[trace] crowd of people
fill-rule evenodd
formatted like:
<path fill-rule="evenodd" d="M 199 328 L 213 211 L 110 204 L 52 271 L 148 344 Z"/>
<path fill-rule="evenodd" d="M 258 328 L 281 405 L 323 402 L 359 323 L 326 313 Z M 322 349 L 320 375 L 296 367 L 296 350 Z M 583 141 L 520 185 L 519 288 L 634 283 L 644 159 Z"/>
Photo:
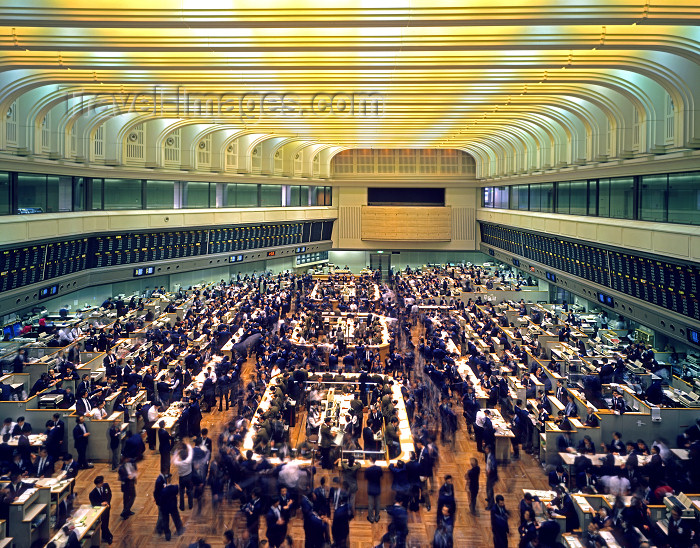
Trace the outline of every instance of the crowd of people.
<path fill-rule="evenodd" d="M 148 327 L 142 345 L 126 354 L 111 351 L 123 335 L 150 324 L 132 320 L 82 334 L 94 349 L 104 351 L 105 379 L 98 383 L 83 377 L 73 398 L 62 380 L 76 380 L 79 355 L 69 351 L 43 381 L 76 405 L 77 418 L 72 436 L 77 462 L 63 444 L 65 426 L 58 415 L 46 423 L 46 441 L 36 455 L 24 440 L 33 430 L 22 418 L 6 420 L 1 432 L 4 441 L 19 435 L 17 449 L 0 446 L 2 461 L 12 480 L 4 499 L 12 501 L 22 477 L 48 475 L 56 463 L 72 474 L 91 466 L 85 455 L 90 436 L 83 417 L 101 417 L 105 398 L 117 393 L 113 409 L 129 414 L 128 400 L 145 389 L 148 403 L 135 408 L 147 436 L 131 430 L 122 444 L 117 423 L 110 432 L 111 463 L 123 495 L 122 520 L 132 517 L 139 463 L 147 447 L 160 453 L 160 471 L 152 493 L 158 512 L 156 532 L 167 541 L 184 530 L 181 512 L 201 512 L 208 493 L 213 506 L 238 504 L 246 527 L 233 527 L 224 534 L 225 546 L 250 548 L 262 545 L 261 529 L 269 547 L 300 546 L 288 526 L 298 515 L 303 523 L 305 548 L 348 547 L 351 521 L 357 517 L 357 494 L 364 488 L 368 506 L 367 521 L 377 524 L 386 513 L 387 528 L 377 547 L 402 548 L 410 542 L 408 523 L 412 512 L 436 510 L 433 547 L 452 548 L 457 508 L 455 478 L 448 474 L 437 477 L 440 448 L 453 449 L 460 431 L 474 440 L 479 453 L 465 463 L 464 484 L 471 514 L 478 515 L 483 507 L 490 513 L 494 547 L 508 547 L 511 527 L 519 533 L 521 547 L 555 547 L 563 518 L 566 532 L 579 528 L 572 492 L 633 495 L 632 503 L 603 511 L 584 534 L 586 546 L 599 546 L 600 530 L 617 529 L 631 542 L 634 529 L 652 533 L 646 506 L 698 483 L 698 466 L 679 467 L 663 440 L 623 442 L 621 433 L 600 447 L 585 439 L 574 447 L 566 423 L 577 413 L 569 392 L 562 385 L 552 386 L 540 360 L 543 350 L 537 339 L 511 344 L 500 329 L 510 325 L 489 301 L 463 302 L 452 294 L 454 288 L 487 284 L 495 276 L 473 266 L 416 275 L 409 269 L 382 284 L 377 275 L 361 279 L 357 295 L 342 299 L 348 311 L 367 314 L 366 332 L 350 339 L 325 331 L 322 311 L 330 311 L 337 291 L 323 291 L 309 298 L 316 281 L 309 275 L 249 276 L 194 291 L 189 307 L 177 320 Z M 492 411 L 497 408 L 512 432 L 513 458 L 532 451 L 533 433 L 551 419 L 550 394 L 561 401 L 559 450 L 579 455 L 569 473 L 560 465 L 546 476 L 555 496 L 544 504 L 528 493 L 522 498 L 517 521 L 496 489 L 499 479 Z M 324 383 L 334 384 L 352 400 L 344 420 L 323 413 Z M 401 452 L 395 387 L 403 401 L 415 447 L 407 455 Z M 216 408 L 234 413 L 213 440 L 201 425 L 203 413 Z M 700 428 L 692 426 L 676 442 L 691 450 L 692 464 L 700 457 Z M 512 375 L 523 381 L 537 408 L 512 397 L 505 377 Z M 100 475 L 89 498 L 93 505 L 111 504 L 111 489 Z M 322 332 L 324 344 L 294 344 L 290 339 L 299 325 L 306 335 Z M 381 316 L 390 336 L 382 353 L 371 328 Z M 382 507 L 382 477 L 390 476 L 393 503 Z M 173 428 L 167 428 L 160 415 L 175 405 L 179 416 Z M 654 367 L 653 355 L 636 345 L 627 350 Z M 683 548 L 700 535 L 687 529 L 674 545 Z M 615 366 L 603 362 L 600 377 L 615 378 Z M 108 512 L 102 523 L 104 540 L 111 541 Z M 144 305 L 134 300 L 118 307 L 124 313 Z M 602 464 L 594 466 L 586 455 L 604 452 Z M 482 470 L 485 481 L 485 505 L 478 504 Z M 529 384 L 529 374 L 543 380 L 539 393 Z M 585 423 L 596 427 L 598 419 L 590 409 Z M 624 467 L 615 466 L 615 455 L 628 455 Z M 373 300 L 370 289 L 376 282 L 381 298 Z M 482 409 L 476 394 L 486 395 L 486 409 Z M 342 442 L 337 442 L 335 428 L 342 424 Z M 270 405 L 259 406 L 268 390 Z M 534 316 L 533 321 L 548 322 L 551 318 Z M 495 345 L 503 349 L 495 361 Z M 387 455 L 392 463 L 380 466 Z M 466 336 L 465 323 L 474 335 Z M 556 360 L 546 365 L 555 371 Z M 244 448 L 247 435 L 253 444 Z"/>

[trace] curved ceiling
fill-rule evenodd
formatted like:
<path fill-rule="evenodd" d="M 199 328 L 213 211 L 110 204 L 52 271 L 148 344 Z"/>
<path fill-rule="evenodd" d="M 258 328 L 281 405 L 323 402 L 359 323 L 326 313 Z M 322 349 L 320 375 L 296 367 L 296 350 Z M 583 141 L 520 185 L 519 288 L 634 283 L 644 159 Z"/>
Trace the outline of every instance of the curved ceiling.
<path fill-rule="evenodd" d="M 238 154 L 242 158 L 263 143 L 262 169 L 280 156 L 281 168 L 294 174 L 294 159 L 303 158 L 301 173 L 311 173 L 318 154 L 326 167 L 335 153 L 348 148 L 430 147 L 461 148 L 477 160 L 477 176 L 487 178 L 700 146 L 700 118 L 696 104 L 700 90 L 700 8 L 695 1 L 599 1 L 581 4 L 549 0 L 455 2 L 417 1 L 353 2 L 337 9 L 320 2 L 151 1 L 146 9 L 137 1 L 36 0 L 28 6 L 0 6 L 0 114 L 7 125 L 13 107 L 20 121 L 13 136 L 8 129 L 0 134 L 0 150 L 39 155 L 48 151 L 39 136 L 47 112 L 51 111 L 50 157 L 100 159 L 89 151 L 98 126 L 106 124 L 105 163 L 126 163 L 124 142 L 133 126 L 146 125 L 149 140 L 163 148 L 166 134 L 179 128 L 183 144 L 182 167 L 208 168 L 225 163 L 214 158 L 197 166 L 197 146 L 211 133 L 213 154 L 222 154 L 233 138 L 242 139 Z M 159 167 L 167 163 L 158 151 L 143 161 Z"/>

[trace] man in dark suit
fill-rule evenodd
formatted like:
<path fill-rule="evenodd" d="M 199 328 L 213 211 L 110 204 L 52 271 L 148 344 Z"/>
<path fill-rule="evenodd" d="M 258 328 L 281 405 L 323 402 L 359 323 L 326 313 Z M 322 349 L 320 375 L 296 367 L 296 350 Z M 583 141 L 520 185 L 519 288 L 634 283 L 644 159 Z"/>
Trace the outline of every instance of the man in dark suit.
<path fill-rule="evenodd" d="M 562 404 L 566 404 L 566 391 L 561 380 L 557 380 L 557 387 L 556 389 L 555 396 Z"/>
<path fill-rule="evenodd" d="M 115 420 L 110 427 L 108 432 L 111 456 L 112 457 L 111 470 L 113 471 L 117 469 L 119 465 L 120 456 L 121 434 L 121 425 L 119 420 Z"/>
<path fill-rule="evenodd" d="M 326 479 L 325 477 L 321 477 L 319 487 L 315 488 L 313 492 L 313 510 L 321 516 L 330 516 L 330 510 L 329 493 L 325 485 Z"/>
<path fill-rule="evenodd" d="M 625 401 L 621 394 L 618 390 L 614 390 L 613 393 L 612 404 L 611 408 L 615 413 L 620 415 L 625 413 L 626 407 Z"/>
<path fill-rule="evenodd" d="M 591 427 L 595 427 L 599 426 L 599 420 L 593 408 L 589 406 L 587 409 L 587 415 L 584 422 L 585 426 Z"/>
<path fill-rule="evenodd" d="M 84 415 L 92 410 L 93 406 L 89 399 L 87 391 L 83 389 L 83 391 L 78 393 L 78 398 L 76 401 L 76 413 L 79 415 Z"/>
<path fill-rule="evenodd" d="M 372 454 L 369 458 L 371 464 L 365 471 L 365 478 L 367 483 L 368 503 L 368 513 L 367 520 L 371 523 L 378 522 L 380 518 L 381 479 L 383 475 L 382 468 L 376 465 L 376 458 Z"/>
<path fill-rule="evenodd" d="M 102 537 L 108 544 L 112 544 L 113 537 L 109 527 L 110 514 L 112 494 L 110 486 L 104 482 L 104 476 L 97 476 L 94 480 L 95 487 L 89 494 L 89 501 L 92 506 L 102 506 L 106 508 L 102 515 L 101 522 Z"/>
<path fill-rule="evenodd" d="M 282 515 L 282 510 L 280 506 L 280 501 L 279 496 L 274 496 L 271 501 L 271 505 L 266 515 L 267 531 L 266 533 L 269 544 L 271 548 L 278 548 L 282 543 L 286 535 L 287 528 L 287 524 Z"/>
<path fill-rule="evenodd" d="M 349 521 L 353 518 L 352 509 L 348 503 L 344 503 L 335 510 L 331 528 L 334 546 L 338 548 L 347 548 L 348 544 L 349 528 Z"/>
<path fill-rule="evenodd" d="M 25 418 L 23 416 L 18 417 L 17 422 L 14 426 L 12 433 L 12 436 L 15 437 L 20 436 L 24 432 L 27 427 L 31 430 L 31 425 L 25 422 Z"/>
<path fill-rule="evenodd" d="M 60 455 L 63 442 L 63 430 L 59 429 L 54 422 L 50 420 L 46 422 L 46 432 L 45 430 L 46 439 L 45 443 L 48 454 L 55 463 Z"/>
<path fill-rule="evenodd" d="M 555 509 L 555 515 L 562 516 L 566 518 L 565 528 L 566 532 L 570 532 L 579 527 L 579 520 L 577 511 L 572 498 L 566 490 L 567 489 L 559 487 L 557 490 L 557 498 L 559 503 Z M 554 505 L 547 505 L 551 509 Z"/>
<path fill-rule="evenodd" d="M 39 451 L 38 455 L 34 459 L 32 474 L 34 477 L 43 478 L 51 477 L 54 471 L 54 461 L 48 454 L 47 446 L 42 446 Z"/>
<path fill-rule="evenodd" d="M 342 487 L 341 488 L 340 479 L 336 477 L 337 478 L 333 478 L 333 487 L 331 487 L 330 492 L 329 499 L 331 508 L 335 510 L 348 499 L 349 495 L 348 491 Z"/>
<path fill-rule="evenodd" d="M 484 420 L 482 437 L 484 446 L 489 445 L 495 448 L 495 429 L 492 421 L 490 417 L 490 412 L 487 408 L 484 412 L 486 416 Z"/>
<path fill-rule="evenodd" d="M 326 417 L 324 423 L 321 427 L 320 431 L 321 463 L 323 469 L 331 469 L 332 465 L 330 454 L 333 443 L 333 438 L 331 430 L 331 421 L 330 417 Z"/>
<path fill-rule="evenodd" d="M 90 434 L 87 429 L 84 423 L 86 418 L 82 415 L 76 419 L 76 425 L 73 430 L 74 444 L 76 450 L 78 454 L 78 466 L 82 469 L 94 468 L 92 464 L 88 463 L 86 455 L 87 451 L 88 442 Z"/>
<path fill-rule="evenodd" d="M 66 473 L 66 478 L 76 478 L 79 468 L 79 464 L 75 461 L 70 453 L 63 456 L 63 464 L 61 470 Z"/>
<path fill-rule="evenodd" d="M 91 382 L 90 375 L 84 374 L 82 377 L 82 379 L 78 385 L 76 390 L 79 395 L 84 393 L 89 394 L 91 387 Z"/>
<path fill-rule="evenodd" d="M 172 437 L 165 427 L 165 421 L 160 419 L 159 424 L 158 434 L 161 474 L 170 475 L 170 455 L 172 448 L 173 441 Z"/>
<path fill-rule="evenodd" d="M 564 470 L 563 466 L 558 466 L 557 468 L 549 473 L 548 480 L 550 487 L 553 489 L 557 488 L 559 485 L 568 483 L 568 476 Z"/>
<path fill-rule="evenodd" d="M 55 427 L 60 430 L 62 435 L 65 431 L 65 422 L 61 419 L 61 415 L 58 413 L 54 413 L 53 418 L 53 422 Z"/>
<path fill-rule="evenodd" d="M 399 546 L 405 546 L 405 540 L 408 533 L 408 514 L 406 509 L 397 498 L 394 505 L 389 506 L 386 510 L 392 520 L 390 527 L 395 533 L 397 540 L 396 544 Z"/>
<path fill-rule="evenodd" d="M 493 446 L 489 445 L 485 445 L 484 449 L 486 453 L 485 465 L 486 471 L 486 492 L 487 496 L 486 498 L 487 504 L 486 509 L 491 510 L 494 506 L 494 486 L 498 479 L 498 468 L 496 459 L 493 453 Z"/>
<path fill-rule="evenodd" d="M 158 481 L 161 480 L 163 484 L 159 491 L 158 497 L 155 500 L 159 508 L 161 515 L 161 527 L 165 534 L 166 541 L 170 541 L 171 535 L 169 525 L 170 518 L 172 517 L 173 523 L 176 529 L 177 534 L 182 534 L 184 531 L 183 526 L 178 509 L 178 495 L 179 489 L 177 484 L 172 484 L 168 483 L 169 479 L 169 475 L 162 478 L 162 481 L 160 475 L 157 481 L 156 486 L 158 489 Z"/>
<path fill-rule="evenodd" d="M 123 494 L 123 509 L 120 515 L 125 520 L 135 513 L 130 510 L 136 498 L 136 490 L 137 468 L 134 461 L 123 455 L 121 465 L 118 470 L 118 476 L 121 483 L 121 490 Z"/>
<path fill-rule="evenodd" d="M 20 475 L 13 471 L 10 475 L 10 483 L 3 489 L 7 491 L 6 496 L 9 501 L 7 502 L 13 502 L 30 487 L 22 482 L 21 483 Z"/>
<path fill-rule="evenodd" d="M 508 543 L 509 528 L 508 521 L 508 512 L 505 507 L 504 497 L 499 495 L 495 498 L 495 502 L 491 509 L 491 523 L 494 540 L 494 548 L 508 548 Z"/>
<path fill-rule="evenodd" d="M 246 527 L 251 537 L 258 538 L 259 533 L 258 533 L 260 517 L 262 510 L 262 502 L 257 488 L 255 488 L 252 493 L 252 497 L 250 501 L 243 506 L 242 511 L 246 518 Z"/>

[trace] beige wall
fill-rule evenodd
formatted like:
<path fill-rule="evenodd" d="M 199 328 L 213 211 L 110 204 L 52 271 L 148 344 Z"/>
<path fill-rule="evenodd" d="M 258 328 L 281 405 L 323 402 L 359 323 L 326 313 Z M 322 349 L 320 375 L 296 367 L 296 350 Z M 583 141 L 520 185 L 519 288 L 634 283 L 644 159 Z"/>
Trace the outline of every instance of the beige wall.
<path fill-rule="evenodd" d="M 105 211 L 62 213 L 19 216 L 0 216 L 0 244 L 11 244 L 60 237 L 73 237 L 85 234 L 116 231 L 172 229 L 191 227 L 212 227 L 244 223 L 279 222 L 318 219 L 334 219 L 337 214 L 337 209 L 332 207 L 319 207 L 297 208 L 286 207 L 280 208 L 213 209 L 189 210 L 149 210 Z"/>
<path fill-rule="evenodd" d="M 396 248 L 407 250 L 423 250 L 427 247 L 434 251 L 476 250 L 475 213 L 478 193 L 476 188 L 446 188 L 446 205 L 451 207 L 451 237 L 450 241 L 432 242 L 381 240 L 366 241 L 362 239 L 362 206 L 367 206 L 367 185 L 348 185 L 334 187 L 333 203 L 338 205 L 338 221 L 334 227 L 333 240 L 335 249 L 373 249 Z M 415 212 L 420 213 L 420 207 Z"/>
<path fill-rule="evenodd" d="M 700 227 L 695 226 L 590 217 L 574 216 L 479 208 L 476 213 L 477 220 L 573 238 L 601 244 L 619 247 L 689 261 L 700 262 Z"/>

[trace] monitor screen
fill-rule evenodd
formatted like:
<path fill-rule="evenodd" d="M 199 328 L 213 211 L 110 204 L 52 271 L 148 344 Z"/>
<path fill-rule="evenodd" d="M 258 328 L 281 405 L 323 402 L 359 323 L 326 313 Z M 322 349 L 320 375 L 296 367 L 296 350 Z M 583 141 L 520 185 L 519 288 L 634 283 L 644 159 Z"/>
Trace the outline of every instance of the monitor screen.
<path fill-rule="evenodd" d="M 57 294 L 59 289 L 59 285 L 55 285 L 51 286 L 49 291 L 50 295 L 55 295 Z"/>
<path fill-rule="evenodd" d="M 3 329 L 3 338 L 6 339 L 11 339 L 13 336 L 13 331 L 12 326 L 5 326 Z"/>
<path fill-rule="evenodd" d="M 699 331 L 692 329 L 688 329 L 688 338 L 689 342 L 694 343 L 692 344 L 700 345 L 700 331 Z"/>
<path fill-rule="evenodd" d="M 21 322 L 15 322 L 13 326 L 13 335 L 16 337 L 20 335 L 22 331 L 23 327 Z"/>
<path fill-rule="evenodd" d="M 48 297 L 49 295 L 50 288 L 46 287 L 48 288 L 42 288 L 39 292 L 39 299 L 42 299 Z"/>

